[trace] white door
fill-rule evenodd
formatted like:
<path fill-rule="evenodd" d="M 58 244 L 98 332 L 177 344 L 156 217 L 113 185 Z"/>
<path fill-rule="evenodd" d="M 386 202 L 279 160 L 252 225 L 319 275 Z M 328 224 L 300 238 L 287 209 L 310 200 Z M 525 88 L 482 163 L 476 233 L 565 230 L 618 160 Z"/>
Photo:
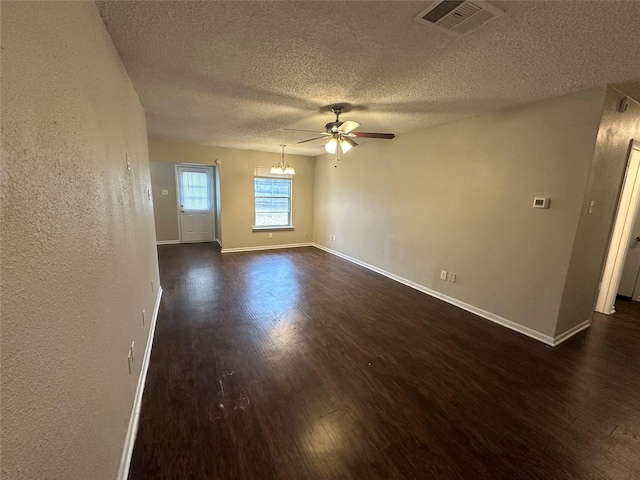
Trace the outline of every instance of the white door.
<path fill-rule="evenodd" d="M 214 240 L 213 219 L 213 169 L 208 167 L 182 166 L 178 165 L 176 171 L 178 190 L 179 213 L 181 242 L 205 242 Z"/>

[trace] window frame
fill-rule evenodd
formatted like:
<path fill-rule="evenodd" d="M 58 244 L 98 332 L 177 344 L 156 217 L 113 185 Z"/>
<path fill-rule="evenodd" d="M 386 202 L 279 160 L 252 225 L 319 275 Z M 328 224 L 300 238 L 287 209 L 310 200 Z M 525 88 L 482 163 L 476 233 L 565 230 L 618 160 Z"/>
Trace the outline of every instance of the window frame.
<path fill-rule="evenodd" d="M 289 174 L 273 174 L 269 172 L 270 167 L 260 166 L 256 166 L 254 170 L 253 182 L 254 204 L 254 214 L 253 227 L 252 231 L 279 230 L 294 230 L 293 221 L 293 176 Z M 272 198 L 277 199 L 288 198 L 288 224 L 284 225 L 257 225 L 257 214 L 265 212 L 256 212 L 256 202 L 258 198 Z M 289 192 L 288 196 L 260 196 L 256 195 L 256 179 L 260 178 L 265 179 L 288 180 L 289 184 Z M 285 213 L 283 212 L 272 212 L 275 213 Z"/>

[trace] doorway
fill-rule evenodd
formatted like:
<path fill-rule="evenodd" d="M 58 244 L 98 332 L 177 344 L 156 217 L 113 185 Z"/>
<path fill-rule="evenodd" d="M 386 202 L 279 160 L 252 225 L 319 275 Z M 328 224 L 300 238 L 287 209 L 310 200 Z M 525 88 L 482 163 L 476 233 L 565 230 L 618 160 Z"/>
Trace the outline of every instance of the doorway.
<path fill-rule="evenodd" d="M 216 196 L 215 191 L 214 168 L 209 166 L 176 165 L 176 176 L 180 241 L 184 243 L 205 242 L 212 242 L 216 239 L 215 230 L 214 212 L 216 211 L 215 200 Z"/>
<path fill-rule="evenodd" d="M 612 235 L 603 273 L 601 285 L 595 307 L 595 311 L 606 314 L 615 314 L 615 301 L 618 291 L 638 209 L 638 205 L 640 197 L 640 142 L 632 140 L 626 171 L 614 224 Z"/>
<path fill-rule="evenodd" d="M 631 238 L 627 252 L 625 263 L 622 272 L 617 294 L 619 298 L 630 299 L 640 303 L 640 221 L 638 218 L 640 215 L 640 204 L 637 212 L 635 224 L 630 236 Z"/>

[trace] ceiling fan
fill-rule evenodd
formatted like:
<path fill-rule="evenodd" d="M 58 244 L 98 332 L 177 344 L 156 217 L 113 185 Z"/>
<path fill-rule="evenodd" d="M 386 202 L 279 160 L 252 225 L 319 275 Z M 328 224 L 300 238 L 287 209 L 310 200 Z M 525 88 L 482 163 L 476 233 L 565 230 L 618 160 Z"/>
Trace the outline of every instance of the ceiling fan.
<path fill-rule="evenodd" d="M 330 109 L 336 116 L 336 121 L 327 123 L 323 132 L 317 132 L 313 130 L 286 128 L 284 130 L 294 131 L 311 132 L 318 133 L 318 136 L 297 142 L 298 143 L 304 143 L 322 139 L 330 139 L 324 146 L 327 153 L 339 155 L 340 151 L 345 153 L 353 147 L 359 145 L 352 139 L 355 137 L 385 139 L 392 139 L 396 136 L 392 133 L 357 132 L 353 131 L 361 125 L 357 122 L 349 120 L 341 122 L 339 118 L 345 107 L 341 105 L 335 105 Z"/>

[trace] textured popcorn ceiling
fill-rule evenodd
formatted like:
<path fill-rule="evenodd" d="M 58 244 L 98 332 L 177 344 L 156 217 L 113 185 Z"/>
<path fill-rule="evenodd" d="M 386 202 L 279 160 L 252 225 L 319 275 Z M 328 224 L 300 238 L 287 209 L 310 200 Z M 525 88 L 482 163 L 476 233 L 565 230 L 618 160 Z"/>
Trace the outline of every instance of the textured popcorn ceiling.
<path fill-rule="evenodd" d="M 640 78 L 640 34 L 640 2 L 586 1 L 544 1 L 492 2 L 508 13 L 486 26 L 462 39 L 435 32 L 412 20 L 430 2 L 380 1 L 282 1 L 170 2 L 114 1 L 97 5 L 145 108 L 150 136 L 235 148 L 279 151 L 278 145 L 308 138 L 307 134 L 282 131 L 284 127 L 319 129 L 334 118 L 325 107 L 343 101 L 353 106 L 342 118 L 360 121 L 362 130 L 400 133 L 607 83 L 622 82 Z M 322 153 L 321 141 L 288 148 L 287 152 L 314 155 Z"/>

